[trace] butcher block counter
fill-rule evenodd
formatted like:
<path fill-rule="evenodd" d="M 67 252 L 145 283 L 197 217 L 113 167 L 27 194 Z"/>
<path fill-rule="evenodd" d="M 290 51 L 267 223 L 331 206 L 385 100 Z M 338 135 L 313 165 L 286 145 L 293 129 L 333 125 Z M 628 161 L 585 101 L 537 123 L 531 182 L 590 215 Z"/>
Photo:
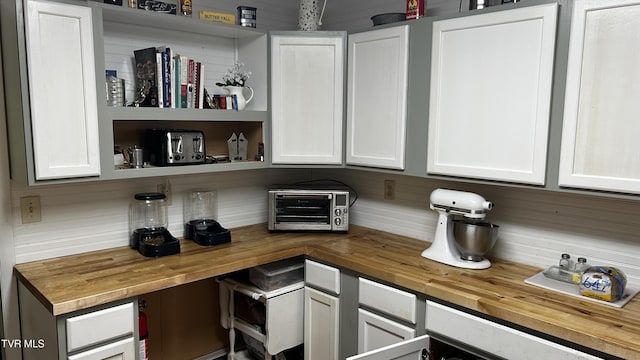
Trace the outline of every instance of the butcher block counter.
<path fill-rule="evenodd" d="M 15 265 L 15 272 L 18 278 L 53 315 L 59 315 L 204 279 L 295 256 L 303 255 L 347 269 L 444 301 L 602 352 L 627 359 L 640 359 L 640 299 L 634 298 L 621 309 L 599 304 L 525 284 L 524 280 L 543 269 L 499 259 L 492 259 L 492 267 L 485 270 L 470 270 L 451 267 L 421 257 L 421 252 L 430 244 L 423 241 L 353 225 L 347 233 L 269 233 L 264 223 L 230 230 L 233 242 L 206 248 L 187 240 L 181 240 L 181 253 L 159 258 L 146 258 L 128 247 L 117 248 Z"/>

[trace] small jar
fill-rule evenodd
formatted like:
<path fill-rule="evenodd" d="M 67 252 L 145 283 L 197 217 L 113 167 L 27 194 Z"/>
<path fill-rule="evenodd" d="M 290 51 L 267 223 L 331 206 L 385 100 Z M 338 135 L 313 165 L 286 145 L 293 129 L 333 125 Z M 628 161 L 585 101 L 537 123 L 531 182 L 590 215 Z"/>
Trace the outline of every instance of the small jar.
<path fill-rule="evenodd" d="M 587 263 L 587 259 L 583 257 L 579 257 L 577 260 L 577 261 L 574 266 L 574 272 L 580 273 L 580 274 L 584 272 L 585 270 L 589 268 L 589 264 Z"/>
<path fill-rule="evenodd" d="M 563 269 L 569 270 L 571 267 L 571 263 L 570 254 L 566 253 L 563 253 L 559 262 L 559 267 Z"/>
<path fill-rule="evenodd" d="M 168 221 L 168 209 L 165 201 L 166 197 L 163 193 L 139 193 L 134 196 L 129 208 L 129 222 L 130 244 L 131 248 L 137 249 L 141 241 L 155 241 L 154 238 L 159 241 L 164 239 L 167 233 Z"/>

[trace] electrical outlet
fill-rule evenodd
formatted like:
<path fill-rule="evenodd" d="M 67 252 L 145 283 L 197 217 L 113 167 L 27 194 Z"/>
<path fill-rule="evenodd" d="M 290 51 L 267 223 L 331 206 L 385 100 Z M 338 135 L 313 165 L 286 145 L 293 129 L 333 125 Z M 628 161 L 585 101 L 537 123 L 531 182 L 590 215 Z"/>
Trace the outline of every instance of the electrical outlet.
<path fill-rule="evenodd" d="M 387 200 L 394 200 L 395 198 L 395 180 L 394 180 L 386 179 L 388 180 L 384 180 L 384 199 Z"/>
<path fill-rule="evenodd" d="M 165 202 L 168 207 L 172 204 L 172 195 L 171 186 L 170 182 L 167 180 L 162 184 L 157 184 L 157 192 L 159 192 L 165 194 Z"/>
<path fill-rule="evenodd" d="M 40 196 L 29 196 L 25 197 L 21 197 L 20 200 L 21 218 L 22 224 L 25 224 L 39 222 L 41 221 L 41 213 Z"/>

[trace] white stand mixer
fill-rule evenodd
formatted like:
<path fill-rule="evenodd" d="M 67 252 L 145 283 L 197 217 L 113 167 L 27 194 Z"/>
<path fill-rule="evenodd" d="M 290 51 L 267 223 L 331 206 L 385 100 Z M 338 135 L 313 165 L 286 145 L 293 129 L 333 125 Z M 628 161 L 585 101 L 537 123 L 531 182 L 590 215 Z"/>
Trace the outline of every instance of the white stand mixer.
<path fill-rule="evenodd" d="M 485 200 L 482 196 L 474 193 L 453 190 L 437 189 L 430 194 L 430 208 L 438 212 L 439 216 L 434 239 L 431 246 L 422 252 L 423 257 L 449 265 L 463 268 L 474 269 L 485 269 L 491 266 L 490 260 L 484 259 L 477 261 L 464 260 L 461 253 L 456 246 L 453 231 L 452 215 L 456 215 L 475 220 L 481 220 L 485 218 L 486 212 L 492 209 L 493 203 Z"/>

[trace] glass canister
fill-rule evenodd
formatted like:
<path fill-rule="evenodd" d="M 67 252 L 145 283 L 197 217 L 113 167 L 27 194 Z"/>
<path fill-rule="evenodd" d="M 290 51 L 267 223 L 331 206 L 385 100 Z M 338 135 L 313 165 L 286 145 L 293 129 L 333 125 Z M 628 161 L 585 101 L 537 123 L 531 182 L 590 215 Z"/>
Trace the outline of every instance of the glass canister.
<path fill-rule="evenodd" d="M 185 231 L 184 238 L 194 240 L 196 230 L 197 231 L 207 231 L 213 226 L 218 226 L 217 220 L 218 216 L 217 209 L 217 192 L 214 190 L 193 190 L 186 198 L 184 209 Z"/>
<path fill-rule="evenodd" d="M 129 211 L 130 244 L 131 248 L 138 249 L 140 242 L 148 243 L 153 242 L 163 243 L 168 233 L 167 229 L 168 225 L 168 209 L 165 201 L 166 197 L 163 193 L 137 193 L 130 204 Z"/>

